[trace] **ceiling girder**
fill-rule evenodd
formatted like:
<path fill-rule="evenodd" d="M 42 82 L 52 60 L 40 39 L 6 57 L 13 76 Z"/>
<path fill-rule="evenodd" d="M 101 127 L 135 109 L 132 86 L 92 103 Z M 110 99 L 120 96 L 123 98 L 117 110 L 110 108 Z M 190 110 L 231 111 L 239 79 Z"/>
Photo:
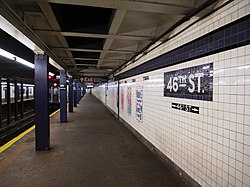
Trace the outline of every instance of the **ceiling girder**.
<path fill-rule="evenodd" d="M 48 22 L 53 30 L 60 30 L 60 27 L 55 16 L 51 7 L 49 3 L 47 2 L 39 1 L 37 2 Z M 64 37 L 63 37 L 59 35 L 58 37 L 57 35 L 57 37 L 60 42 L 62 46 L 67 47 L 68 47 L 68 44 Z M 66 51 L 66 52 L 69 57 L 73 57 L 70 51 Z M 75 63 L 74 60 L 73 58 L 73 63 Z"/>
<path fill-rule="evenodd" d="M 183 17 L 205 2 L 205 0 L 189 0 L 187 1 L 179 0 L 90 0 L 24 0 L 20 1 L 12 0 L 0 0 L 0 1 L 11 2 L 26 16 L 29 27 L 32 34 L 44 39 L 50 53 L 59 60 L 76 76 L 82 75 L 87 76 L 108 76 L 112 72 L 102 69 L 113 69 L 126 62 L 145 46 L 153 41 L 168 29 L 175 24 Z M 91 20 L 87 23 L 78 21 L 79 16 L 75 15 L 81 15 L 82 9 L 88 12 L 89 8 L 94 9 L 107 8 L 110 13 L 106 19 L 110 21 L 103 21 L 102 16 L 98 16 L 99 13 L 91 14 L 96 22 Z M 59 12 L 63 13 L 67 12 L 69 6 L 64 5 L 76 5 L 70 7 L 81 12 L 68 16 L 61 17 Z M 24 8 L 26 2 L 30 9 Z M 86 39 L 86 45 L 84 38 L 97 38 L 95 39 Z M 107 28 L 102 31 L 102 29 L 96 30 L 98 28 Z M 83 54 L 71 52 L 85 52 Z M 204 11 L 210 10 L 208 6 Z M 85 54 L 86 53 L 98 53 L 96 54 Z M 164 40 L 170 36 L 166 35 Z M 66 38 L 68 37 L 76 37 L 74 38 Z M 84 73 L 80 71 L 88 71 Z M 95 41 L 92 43 L 88 41 Z M 82 68 L 75 68 L 77 66 Z M 59 26 L 58 17 L 60 22 Z M 57 6 L 56 4 L 62 4 Z M 20 20 L 22 19 L 20 14 Z"/>
<path fill-rule="evenodd" d="M 143 36 L 131 35 L 127 35 L 109 34 L 104 34 L 86 33 L 68 32 L 54 31 L 46 30 L 42 30 L 34 29 L 35 32 L 46 35 L 66 36 L 74 37 L 78 37 L 95 38 L 99 38 L 110 39 L 119 40 L 117 39 L 124 40 L 151 40 L 154 39 L 150 36 Z"/>
<path fill-rule="evenodd" d="M 164 3 L 158 4 L 151 1 L 138 1 L 122 0 L 124 1 L 110 0 L 82 0 L 48 0 L 48 2 L 53 3 L 67 4 L 76 5 L 86 6 L 99 7 L 116 9 L 123 10 L 127 10 L 143 12 L 150 12 L 168 14 L 174 14 L 172 15 L 180 14 L 184 14 L 188 12 L 192 9 L 192 7 L 185 5 L 176 5 L 173 3 Z"/>
<path fill-rule="evenodd" d="M 109 30 L 109 34 L 112 34 L 113 35 L 117 33 L 124 18 L 126 14 L 126 11 L 124 10 L 116 10 L 115 14 L 113 19 Z M 103 49 L 107 51 L 109 50 L 114 40 L 115 39 L 109 38 L 108 40 L 107 38 L 103 46 Z M 104 60 L 100 60 L 106 58 L 105 57 L 107 52 L 102 52 L 100 55 L 100 59 L 98 62 L 98 65 L 101 65 L 103 61 Z"/>
<path fill-rule="evenodd" d="M 74 51 L 85 52 L 98 52 L 96 53 L 100 52 L 98 53 L 102 52 L 111 53 L 118 54 L 122 54 L 135 53 L 135 51 L 123 50 L 109 50 L 93 49 L 89 49 L 77 48 L 73 48 L 57 47 L 51 47 L 51 49 L 58 50 Z"/>
<path fill-rule="evenodd" d="M 71 57 L 73 58 L 64 57 L 59 58 L 62 60 L 75 59 L 75 60 L 90 61 L 95 61 L 99 60 L 111 62 L 123 62 L 126 60 L 122 59 L 107 59 L 109 58 L 105 59 L 93 58 L 75 58 Z"/>

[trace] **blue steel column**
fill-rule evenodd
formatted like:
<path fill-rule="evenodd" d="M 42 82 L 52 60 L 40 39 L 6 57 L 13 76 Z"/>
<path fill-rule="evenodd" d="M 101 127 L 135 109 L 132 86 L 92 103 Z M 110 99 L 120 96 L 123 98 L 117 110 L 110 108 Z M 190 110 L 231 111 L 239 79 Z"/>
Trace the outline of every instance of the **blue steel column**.
<path fill-rule="evenodd" d="M 66 75 L 65 71 L 61 70 L 63 71 L 60 71 L 60 122 L 67 122 L 67 92 L 66 79 Z"/>
<path fill-rule="evenodd" d="M 79 104 L 79 81 L 77 79 L 76 83 L 77 95 L 77 104 Z"/>
<path fill-rule="evenodd" d="M 77 107 L 77 84 L 75 79 L 74 82 L 74 107 Z"/>
<path fill-rule="evenodd" d="M 69 78 L 69 92 L 68 96 L 69 108 L 69 112 L 73 112 L 73 79 L 71 78 Z"/>
<path fill-rule="evenodd" d="M 36 126 L 35 130 L 36 136 L 36 151 L 41 151 L 50 149 L 50 131 L 49 110 L 49 92 L 48 87 L 49 89 L 48 78 L 48 67 L 49 57 L 46 55 L 37 54 L 36 56 L 35 54 L 35 122 Z"/>
<path fill-rule="evenodd" d="M 80 98 L 80 94 L 79 96 L 80 91 L 80 87 L 78 79 L 76 83 L 77 87 L 76 85 L 77 91 L 77 104 L 79 104 Z"/>

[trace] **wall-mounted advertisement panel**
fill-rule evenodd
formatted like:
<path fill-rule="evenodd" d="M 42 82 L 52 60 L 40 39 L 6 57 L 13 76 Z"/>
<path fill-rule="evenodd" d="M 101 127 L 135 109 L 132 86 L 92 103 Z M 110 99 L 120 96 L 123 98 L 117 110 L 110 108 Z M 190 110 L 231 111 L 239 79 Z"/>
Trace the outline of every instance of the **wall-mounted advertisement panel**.
<path fill-rule="evenodd" d="M 143 112 L 142 114 L 143 110 L 143 87 L 141 86 L 142 87 L 137 87 L 136 90 L 136 119 L 138 122 L 142 122 L 143 118 Z"/>
<path fill-rule="evenodd" d="M 132 105 L 131 101 L 132 93 L 132 88 L 129 86 L 127 89 L 127 111 L 128 115 L 131 115 L 131 103 Z"/>
<path fill-rule="evenodd" d="M 187 68 L 169 72 L 164 73 L 164 96 L 167 97 L 188 98 L 187 99 L 203 100 L 210 101 L 214 100 L 213 99 L 213 63 L 208 63 L 210 64 L 206 64 Z"/>

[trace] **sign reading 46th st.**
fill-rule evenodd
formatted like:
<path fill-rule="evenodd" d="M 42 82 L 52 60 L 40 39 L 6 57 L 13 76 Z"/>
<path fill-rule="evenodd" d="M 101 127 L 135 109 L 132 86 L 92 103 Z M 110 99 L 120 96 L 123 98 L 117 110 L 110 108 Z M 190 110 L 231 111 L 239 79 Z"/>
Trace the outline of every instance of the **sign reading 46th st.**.
<path fill-rule="evenodd" d="M 169 97 L 186 98 L 190 99 L 203 100 L 212 101 L 213 99 L 213 63 L 208 63 L 210 64 L 206 64 L 187 68 L 169 72 L 164 73 L 164 96 Z"/>

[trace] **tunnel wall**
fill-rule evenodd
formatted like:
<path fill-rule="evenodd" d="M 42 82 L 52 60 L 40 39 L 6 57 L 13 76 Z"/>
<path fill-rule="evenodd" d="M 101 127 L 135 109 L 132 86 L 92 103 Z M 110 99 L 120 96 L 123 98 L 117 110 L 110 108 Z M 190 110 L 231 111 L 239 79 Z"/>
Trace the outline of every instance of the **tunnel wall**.
<path fill-rule="evenodd" d="M 250 46 L 248 41 L 240 45 L 213 52 L 205 56 L 190 60 L 152 71 L 120 79 L 119 98 L 119 117 L 148 141 L 176 165 L 183 171 L 200 185 L 205 186 L 249 186 L 250 182 Z M 147 54 L 121 71 L 117 76 L 157 57 L 211 32 L 245 16 L 250 13 L 249 1 L 243 0 L 238 0 L 230 3 L 204 19 L 196 23 L 177 36 Z M 209 85 L 208 96 L 204 97 L 196 96 L 184 92 L 179 94 L 169 93 L 171 89 L 167 90 L 168 82 L 168 76 L 174 76 L 182 71 L 188 75 L 192 72 L 201 72 L 208 67 L 209 66 L 212 79 L 207 79 L 208 82 L 202 83 Z M 94 87 L 93 94 L 105 103 L 105 95 L 103 90 L 107 89 L 107 107 L 118 114 L 116 96 L 118 83 L 112 82 L 105 86 Z M 179 27 L 171 34 L 173 36 L 188 24 L 184 24 Z M 198 106 L 199 114 L 194 113 Z M 195 18 L 189 21 L 191 23 L 199 18 Z M 235 32 L 241 32 L 240 28 Z M 173 82 L 168 86 L 174 86 Z M 163 80 L 167 81 L 165 86 Z M 245 35 L 249 35 L 249 31 Z"/>

